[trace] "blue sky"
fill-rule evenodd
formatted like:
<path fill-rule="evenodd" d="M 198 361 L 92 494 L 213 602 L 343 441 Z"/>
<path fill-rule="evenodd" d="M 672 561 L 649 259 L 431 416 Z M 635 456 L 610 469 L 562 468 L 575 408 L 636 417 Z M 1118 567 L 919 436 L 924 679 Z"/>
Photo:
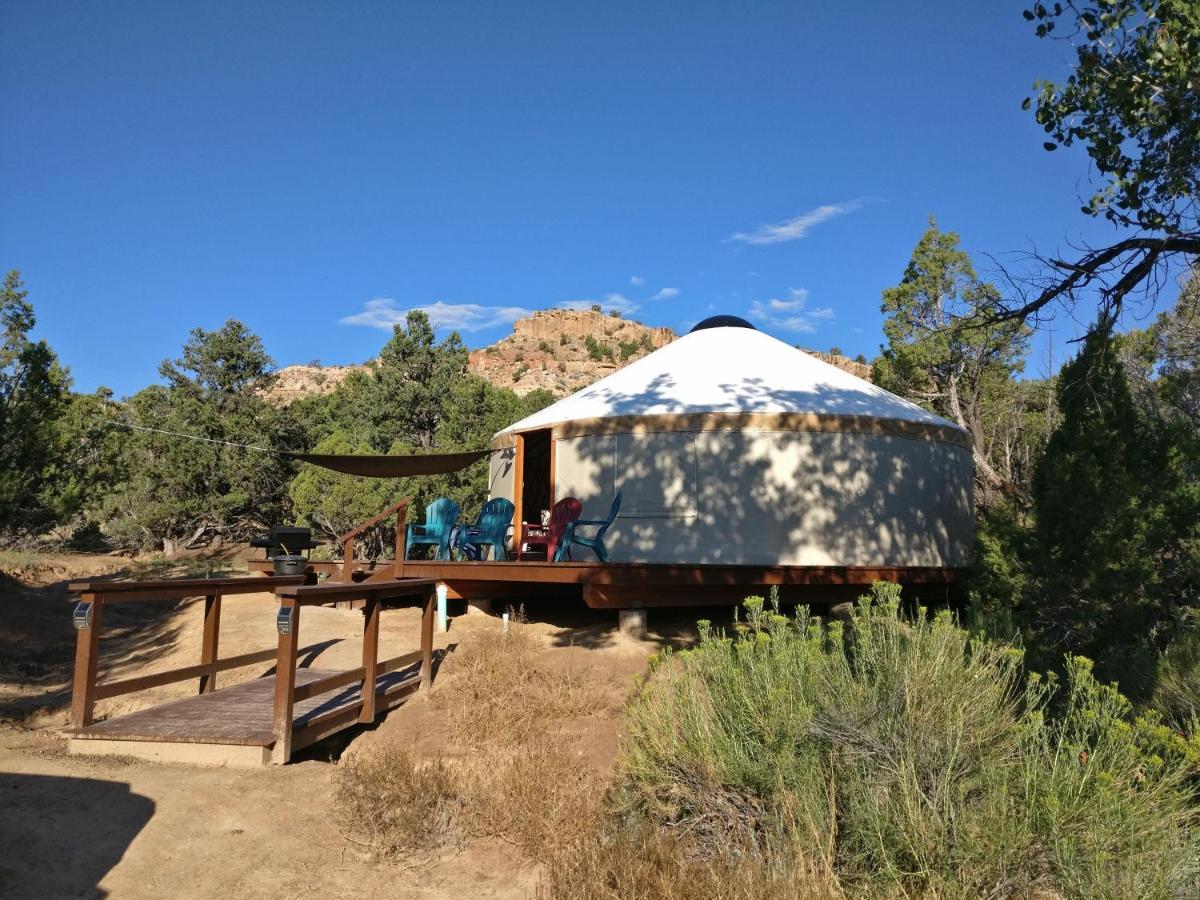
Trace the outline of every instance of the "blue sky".
<path fill-rule="evenodd" d="M 430 307 L 443 331 L 456 324 L 471 347 L 495 341 L 523 311 L 583 302 L 613 305 L 643 322 L 683 330 L 713 311 L 740 314 L 788 342 L 874 356 L 881 340 L 880 291 L 896 282 L 931 212 L 979 258 L 1112 237 L 1111 227 L 1079 213 L 1079 195 L 1088 193 L 1086 156 L 1075 150 L 1045 153 L 1040 130 L 1019 106 L 1036 78 L 1063 76 L 1071 48 L 1035 39 L 1018 2 L 801 4 L 120 3 L 63 3 L 41 0 L 0 5 L 0 102 L 7 133 L 0 146 L 0 267 L 21 269 L 44 336 L 70 367 L 80 390 L 107 383 L 123 396 L 154 380 L 158 361 L 177 354 L 190 329 L 238 317 L 260 334 L 278 364 L 360 362 L 379 351 L 387 323 L 411 307 Z M 1058 367 L 1081 324 L 1060 315 L 1051 335 L 1042 334 L 1030 374 L 1044 370 L 1048 340 Z"/>

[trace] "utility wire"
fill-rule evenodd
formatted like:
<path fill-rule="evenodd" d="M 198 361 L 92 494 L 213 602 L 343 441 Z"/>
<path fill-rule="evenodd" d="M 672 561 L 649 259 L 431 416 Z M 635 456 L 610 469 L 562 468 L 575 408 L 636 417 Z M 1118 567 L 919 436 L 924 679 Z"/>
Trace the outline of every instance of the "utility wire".
<path fill-rule="evenodd" d="M 162 429 L 138 425 L 118 420 L 110 420 L 109 424 L 139 431 L 156 433 L 178 437 L 190 440 L 232 447 L 286 455 L 286 451 L 282 451 L 270 448 L 216 439 Z"/>

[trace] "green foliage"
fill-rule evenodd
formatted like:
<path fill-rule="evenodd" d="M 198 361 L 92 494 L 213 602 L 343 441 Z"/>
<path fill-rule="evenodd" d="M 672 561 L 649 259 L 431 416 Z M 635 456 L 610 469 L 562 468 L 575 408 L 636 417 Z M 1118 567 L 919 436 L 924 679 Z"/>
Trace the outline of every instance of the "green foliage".
<path fill-rule="evenodd" d="M 1030 562 L 1033 555 L 1032 532 L 1022 520 L 1020 511 L 1011 503 L 999 503 L 981 512 L 978 518 L 975 537 L 974 570 L 968 589 L 973 627 L 982 633 L 1009 639 L 1015 637 L 1019 630 L 1015 620 L 1016 611 L 1030 595 L 1035 584 Z"/>
<path fill-rule="evenodd" d="M 1200 6 L 1194 0 L 1103 0 L 1087 4 L 1037 4 L 1023 15 L 1035 24 L 1039 38 L 1060 32 L 1059 24 L 1074 30 L 1070 36 L 1076 56 L 1075 69 L 1065 83 L 1038 82 L 1035 117 L 1049 137 L 1045 149 L 1082 143 L 1103 183 L 1082 209 L 1091 216 L 1102 215 L 1114 222 L 1172 235 L 1196 231 L 1195 197 L 1200 175 Z M 1022 106 L 1029 108 L 1033 101 L 1028 97 Z"/>
<path fill-rule="evenodd" d="M 590 358 L 595 361 L 602 361 L 606 355 L 606 351 L 611 356 L 611 351 L 606 346 L 601 344 L 593 335 L 589 334 L 585 337 L 585 348 Z"/>
<path fill-rule="evenodd" d="M 931 216 L 929 226 L 919 240 L 899 285 L 883 291 L 884 332 L 888 342 L 873 369 L 873 382 L 954 421 L 972 435 L 978 472 L 985 486 L 1000 487 L 1003 481 L 988 454 L 991 434 L 984 419 L 984 396 L 990 384 L 1009 381 L 1020 370 L 1030 331 L 1019 324 L 994 322 L 993 316 L 1000 299 L 996 287 L 979 279 L 967 253 L 960 249 L 958 234 L 940 231 Z"/>
<path fill-rule="evenodd" d="M 1153 683 L 1155 658 L 1170 634 L 1166 630 L 1180 603 L 1196 603 L 1195 586 L 1200 580 L 1200 489 L 1195 436 L 1174 428 L 1155 427 L 1138 409 L 1130 392 L 1117 342 L 1103 326 L 1089 335 L 1079 356 L 1064 368 L 1058 380 L 1058 403 L 1063 420 L 1050 439 L 1033 481 L 1040 590 L 1037 604 L 1031 604 L 1030 617 L 1041 644 L 1093 656 L 1107 677 L 1119 677 L 1126 691 L 1142 697 Z"/>
<path fill-rule="evenodd" d="M 593 311 L 598 313 L 602 312 L 602 308 L 600 304 L 592 304 L 590 308 Z"/>
<path fill-rule="evenodd" d="M 53 498 L 46 496 L 54 490 L 51 464 L 56 448 L 56 421 L 63 411 L 69 387 L 69 377 L 46 342 L 32 340 L 30 334 L 35 324 L 35 316 L 18 272 L 14 270 L 8 273 L 0 289 L 0 436 L 0 531 L 11 537 L 35 532 L 53 522 Z"/>
<path fill-rule="evenodd" d="M 638 352 L 641 348 L 641 344 L 637 341 L 632 340 L 628 341 L 623 340 L 618 343 L 618 351 L 622 362 L 626 361 Z"/>
<path fill-rule="evenodd" d="M 424 313 L 410 312 L 406 328 L 398 327 L 373 368 L 348 377 L 323 405 L 330 427 L 322 446 L 355 447 L 351 450 L 324 450 L 320 452 L 390 453 L 447 452 L 485 448 L 496 432 L 554 400 L 547 390 L 534 390 L 523 399 L 466 371 L 467 353 L 456 333 L 437 343 Z M 467 519 L 474 519 L 487 497 L 487 458 L 461 471 L 444 475 L 382 480 L 354 478 L 307 467 L 293 480 L 289 493 L 297 516 L 329 535 L 342 533 L 405 496 L 412 498 L 408 520 L 423 521 L 425 506 L 442 495 L 457 501 Z M 374 555 L 393 545 L 391 526 L 384 524 L 370 536 L 367 550 Z"/>
<path fill-rule="evenodd" d="M 128 477 L 109 495 L 104 517 L 105 530 L 124 543 L 147 548 L 189 543 L 210 532 L 241 540 L 285 519 L 284 489 L 294 470 L 290 461 L 274 453 L 228 446 L 224 442 L 274 449 L 296 449 L 303 433 L 286 414 L 275 411 L 257 392 L 270 383 L 271 362 L 259 338 L 234 319 L 215 331 L 193 330 L 179 359 L 165 361 L 159 369 L 167 384 L 151 386 L 131 397 L 124 412 L 132 424 L 207 438 L 204 443 L 159 433 L 133 432 L 124 436 L 123 468 Z"/>
<path fill-rule="evenodd" d="M 555 395 L 547 389 L 537 388 L 520 398 L 521 418 L 528 416 L 548 406 L 556 400 Z M 512 423 L 503 423 L 507 425 Z"/>
<path fill-rule="evenodd" d="M 72 394 L 56 424 L 56 447 L 51 459 L 50 491 L 45 494 L 46 510 L 53 518 L 63 536 L 72 539 L 89 535 L 97 539 L 110 505 L 109 496 L 129 478 L 127 446 L 131 433 L 118 425 L 125 419 L 121 405 L 114 401 L 111 390 L 102 387 L 92 394 Z"/>
<path fill-rule="evenodd" d="M 351 530 L 357 524 L 373 517 L 402 497 L 395 480 L 359 477 L 339 473 L 313 465 L 303 464 L 287 490 L 297 519 L 332 540 Z M 355 441 L 349 434 L 339 429 L 314 446 L 312 453 L 372 455 L 372 448 L 363 441 Z M 394 546 L 394 530 L 389 522 L 365 537 L 365 550 L 373 558 L 378 557 L 385 546 Z"/>
<path fill-rule="evenodd" d="M 548 354 L 553 354 L 553 349 L 549 342 L 543 339 L 539 341 L 538 345 L 538 349 L 542 352 Z"/>
<path fill-rule="evenodd" d="M 899 587 L 877 583 L 846 625 L 821 626 L 802 611 L 792 620 L 758 598 L 745 601 L 746 619 L 731 638 L 702 623 L 698 647 L 662 658 L 628 712 L 616 804 L 629 827 L 649 826 L 686 842 L 693 857 L 720 859 L 723 853 L 758 855 L 772 870 L 832 871 L 851 896 L 1032 896 L 1038 889 L 1078 898 L 1171 897 L 1192 882 L 1199 860 L 1191 786 L 1198 750 L 1152 717 L 1136 718 L 1126 698 L 1094 678 L 1086 660 L 1068 660 L 1066 697 L 1054 709 L 1049 704 L 1054 682 L 1031 676 L 1022 688 L 1021 655 L 1010 647 L 974 640 L 945 613 L 908 620 L 899 614 Z"/>
<path fill-rule="evenodd" d="M 566 346 L 570 343 L 570 339 L 566 333 L 560 335 L 559 342 L 560 346 Z"/>
<path fill-rule="evenodd" d="M 1166 722 L 1181 733 L 1186 733 L 1195 740 L 1200 740 L 1200 615 L 1194 609 L 1182 617 L 1182 625 L 1176 638 L 1168 648 L 1161 660 L 1152 705 L 1162 713 Z"/>
<path fill-rule="evenodd" d="M 447 397 L 466 371 L 468 352 L 457 333 L 453 333 L 438 344 L 427 315 L 420 311 L 409 311 L 405 327 L 395 326 L 392 337 L 382 349 L 376 363 L 367 370 L 352 373 L 338 388 L 334 405 L 335 424 L 379 453 L 386 453 L 395 444 L 417 451 L 431 451 L 437 444 L 437 434 L 447 413 Z"/>
<path fill-rule="evenodd" d="M 1164 423 L 1200 429 L 1200 270 L 1193 270 L 1183 287 L 1175 305 L 1160 314 L 1148 329 L 1128 332 L 1121 345 L 1121 355 L 1135 400 L 1145 414 Z"/>
<path fill-rule="evenodd" d="M 839 356 L 844 355 L 840 347 L 834 346 L 829 349 L 829 354 L 833 356 Z"/>

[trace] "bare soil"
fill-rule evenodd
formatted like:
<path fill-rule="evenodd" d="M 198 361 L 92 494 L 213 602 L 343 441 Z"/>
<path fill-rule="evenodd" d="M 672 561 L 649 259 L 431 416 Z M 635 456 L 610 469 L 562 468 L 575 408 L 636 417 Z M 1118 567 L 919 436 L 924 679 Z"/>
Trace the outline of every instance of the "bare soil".
<path fill-rule="evenodd" d="M 529 896 L 537 885 L 538 867 L 502 842 L 482 840 L 411 867 L 377 862 L 339 831 L 331 800 L 331 778 L 340 757 L 399 740 L 424 759 L 460 755 L 445 730 L 444 713 L 455 679 L 439 678 L 430 695 L 410 700 L 373 727 L 348 731 L 310 749 L 288 766 L 249 770 L 198 768 L 117 758 L 66 755 L 64 740 L 74 642 L 68 580 L 119 575 L 131 562 L 106 555 L 0 555 L 0 897 L 188 897 L 367 896 L 516 898 Z M 651 614 L 649 639 L 636 642 L 617 636 L 615 614 L 553 606 L 529 607 L 527 630 L 538 639 L 542 664 L 565 671 L 585 667 L 611 687 L 614 700 L 592 714 L 555 724 L 554 732 L 577 748 L 578 763 L 601 773 L 611 769 L 617 751 L 620 704 L 651 655 L 665 645 L 690 642 L 697 612 Z M 169 605 L 136 604 L 107 611 L 101 654 L 102 677 L 126 677 L 193 663 L 199 656 L 201 616 L 196 600 Z M 361 613 L 306 607 L 301 623 L 301 646 L 317 645 L 308 662 L 324 669 L 358 665 Z M 222 608 L 221 653 L 228 656 L 275 645 L 273 597 L 266 593 L 227 598 Z M 417 648 L 418 611 L 401 608 L 382 612 L 380 654 L 385 657 Z M 194 692 L 196 685 L 186 682 L 98 703 L 98 718 L 116 715 Z M 500 628 L 497 618 L 477 613 L 454 618 L 448 634 L 436 636 L 435 646 L 448 649 L 447 670 L 457 646 L 477 631 Z M 134 574 L 158 577 L 238 564 L 232 549 L 219 557 L 134 566 Z M 220 674 L 220 685 L 261 676 L 271 668 L 268 664 Z"/>

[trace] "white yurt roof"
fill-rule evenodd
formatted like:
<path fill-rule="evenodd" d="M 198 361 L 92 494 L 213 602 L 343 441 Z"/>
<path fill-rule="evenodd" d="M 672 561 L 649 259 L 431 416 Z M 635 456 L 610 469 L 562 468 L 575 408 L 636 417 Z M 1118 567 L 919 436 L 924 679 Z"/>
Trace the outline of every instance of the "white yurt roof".
<path fill-rule="evenodd" d="M 806 413 L 854 416 L 907 421 L 952 428 L 958 426 L 904 399 L 749 326 L 709 327 L 704 323 L 695 330 L 589 386 L 502 430 L 502 434 L 549 427 L 560 423 L 623 416 L 717 413 L 777 414 Z"/>

